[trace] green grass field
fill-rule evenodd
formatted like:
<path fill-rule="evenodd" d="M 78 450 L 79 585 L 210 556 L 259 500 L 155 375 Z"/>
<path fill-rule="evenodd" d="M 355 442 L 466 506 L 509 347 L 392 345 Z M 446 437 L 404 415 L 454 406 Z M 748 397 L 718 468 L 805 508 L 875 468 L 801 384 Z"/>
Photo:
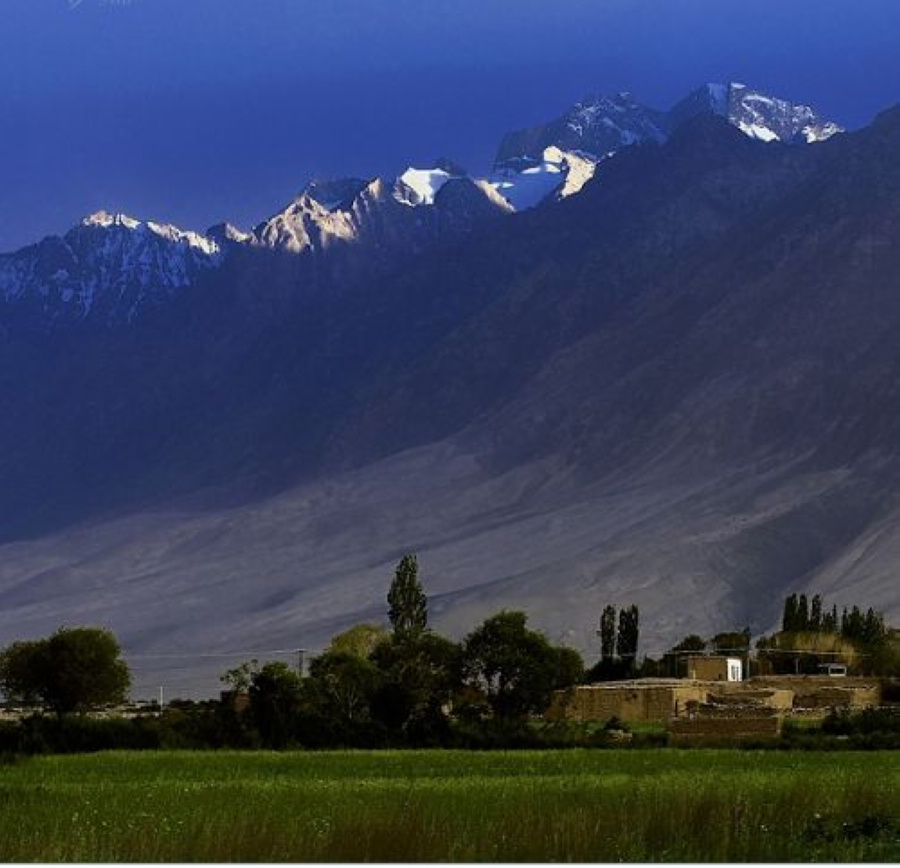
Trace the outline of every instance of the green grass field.
<path fill-rule="evenodd" d="M 121 753 L 44 757 L 0 766 L 0 859 L 7 861 L 407 861 L 590 861 L 897 860 L 900 855 L 900 753 L 792 753 L 690 750 L 574 751 L 469 753 L 448 751 L 300 753 Z"/>

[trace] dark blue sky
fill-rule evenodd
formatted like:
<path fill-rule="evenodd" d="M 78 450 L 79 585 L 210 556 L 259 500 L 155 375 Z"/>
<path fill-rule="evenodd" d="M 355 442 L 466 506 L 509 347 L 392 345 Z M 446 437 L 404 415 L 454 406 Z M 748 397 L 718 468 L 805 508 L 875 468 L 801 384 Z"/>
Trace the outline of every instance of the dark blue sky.
<path fill-rule="evenodd" d="M 67 229 L 80 215 L 103 207 L 200 229 L 225 218 L 247 227 L 283 205 L 312 176 L 394 173 L 406 165 L 446 155 L 475 171 L 485 170 L 504 131 L 551 118 L 587 92 L 628 90 L 647 103 L 664 109 L 702 81 L 735 80 L 813 105 L 851 128 L 865 124 L 882 108 L 900 101 L 900 2 L 894 0 L 457 0 L 0 0 L 0 251 Z"/>

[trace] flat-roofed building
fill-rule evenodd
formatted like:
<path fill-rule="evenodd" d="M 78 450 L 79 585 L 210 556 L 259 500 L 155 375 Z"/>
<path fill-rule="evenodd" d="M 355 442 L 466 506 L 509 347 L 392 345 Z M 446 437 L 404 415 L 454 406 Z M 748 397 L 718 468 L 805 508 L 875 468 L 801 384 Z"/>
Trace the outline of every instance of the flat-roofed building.
<path fill-rule="evenodd" d="M 687 657 L 687 678 L 692 680 L 738 682 L 743 681 L 743 664 L 740 658 L 714 655 L 699 655 Z"/>

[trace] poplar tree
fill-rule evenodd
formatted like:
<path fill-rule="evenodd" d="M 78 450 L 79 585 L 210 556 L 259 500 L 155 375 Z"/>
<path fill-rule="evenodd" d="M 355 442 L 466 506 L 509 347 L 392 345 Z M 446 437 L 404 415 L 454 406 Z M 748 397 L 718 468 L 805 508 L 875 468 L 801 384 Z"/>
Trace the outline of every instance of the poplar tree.
<path fill-rule="evenodd" d="M 809 608 L 808 600 L 805 594 L 801 594 L 799 598 L 797 616 L 797 625 L 794 629 L 799 632 L 803 632 L 808 630 L 810 621 Z"/>
<path fill-rule="evenodd" d="M 617 655 L 622 660 L 625 671 L 630 672 L 636 666 L 637 653 L 639 638 L 639 615 L 637 606 L 633 605 L 620 611 L 617 639 Z"/>
<path fill-rule="evenodd" d="M 820 595 L 816 594 L 812 598 L 810 611 L 809 630 L 819 633 L 822 629 L 822 599 Z"/>
<path fill-rule="evenodd" d="M 616 643 L 616 611 L 615 607 L 611 605 L 607 605 L 603 610 L 600 621 L 600 627 L 599 632 L 601 647 L 601 661 L 610 661 L 615 657 Z"/>
<path fill-rule="evenodd" d="M 387 598 L 389 609 L 389 618 L 396 636 L 401 639 L 414 638 L 422 634 L 427 626 L 427 598 L 418 577 L 418 564 L 415 554 L 407 554 L 399 561 Z"/>
<path fill-rule="evenodd" d="M 782 623 L 782 632 L 794 632 L 797 628 L 797 622 L 798 602 L 796 594 L 791 594 L 785 599 Z"/>

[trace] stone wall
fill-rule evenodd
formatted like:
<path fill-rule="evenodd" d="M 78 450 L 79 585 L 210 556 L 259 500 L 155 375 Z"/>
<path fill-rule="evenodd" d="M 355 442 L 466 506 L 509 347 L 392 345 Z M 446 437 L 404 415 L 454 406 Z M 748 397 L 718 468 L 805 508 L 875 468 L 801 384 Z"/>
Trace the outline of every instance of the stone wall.
<path fill-rule="evenodd" d="M 880 690 L 876 687 L 823 687 L 815 692 L 803 695 L 798 695 L 795 699 L 795 707 L 799 709 L 862 709 L 878 706 Z"/>
<path fill-rule="evenodd" d="M 689 718 L 672 719 L 669 728 L 671 745 L 726 744 L 750 740 L 777 739 L 781 734 L 782 716 L 774 713 L 764 714 L 746 714 L 730 716 L 713 712 L 705 713 Z"/>
<path fill-rule="evenodd" d="M 644 721 L 665 722 L 674 716 L 685 713 L 688 702 L 701 702 L 706 699 L 707 689 L 688 682 L 669 682 L 671 683 L 635 682 L 580 686 L 557 694 L 547 716 L 553 719 L 565 719 L 579 721 L 602 721 L 614 717 L 627 722 Z"/>
<path fill-rule="evenodd" d="M 748 681 L 728 684 L 717 685 L 714 691 L 709 692 L 708 702 L 720 705 L 741 706 L 752 706 L 762 708 L 770 708 L 785 712 L 790 711 L 794 703 L 795 696 L 792 690 L 783 688 L 758 688 Z"/>
<path fill-rule="evenodd" d="M 754 687 L 767 687 L 791 690 L 794 694 L 794 707 L 798 709 L 811 709 L 846 708 L 859 709 L 878 706 L 882 703 L 882 692 L 880 679 L 857 677 L 800 676 L 768 676 L 753 679 L 750 683 Z"/>
<path fill-rule="evenodd" d="M 821 676 L 770 676 L 743 682 L 697 681 L 686 679 L 646 679 L 581 686 L 557 693 L 546 717 L 553 719 L 565 719 L 577 721 L 604 721 L 614 717 L 627 722 L 643 721 L 666 722 L 673 718 L 685 716 L 702 704 L 761 710 L 770 709 L 780 713 L 819 711 L 823 714 L 832 708 L 859 709 L 881 705 L 880 683 L 874 679 L 832 678 Z"/>

